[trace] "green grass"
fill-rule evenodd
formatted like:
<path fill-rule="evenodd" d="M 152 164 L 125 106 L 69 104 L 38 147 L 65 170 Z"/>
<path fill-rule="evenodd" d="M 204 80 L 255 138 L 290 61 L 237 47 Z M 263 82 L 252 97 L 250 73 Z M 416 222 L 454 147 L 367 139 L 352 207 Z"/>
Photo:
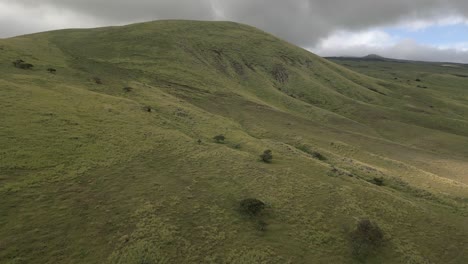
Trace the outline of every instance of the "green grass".
<path fill-rule="evenodd" d="M 379 225 L 385 234 L 385 244 L 365 260 L 369 263 L 467 263 L 467 259 L 468 139 L 468 91 L 465 85 L 464 64 L 455 68 L 426 63 L 410 63 L 337 61 L 340 66 L 251 27 L 229 22 L 159 21 L 121 27 L 55 31 L 0 40 L 0 212 L 0 263 L 356 263 L 348 237 L 359 219 L 368 218 Z M 258 230 L 257 222 L 239 212 L 239 201 L 256 197 L 267 204 L 261 218 L 267 223 L 267 231 Z M 33 70 L 18 70 L 10 63 L 18 59 L 34 64 Z M 274 157 L 271 164 L 263 163 L 258 155 L 271 148 Z M 217 144 L 212 138 L 220 133 L 226 136 L 225 144 Z M 381 177 L 385 183 L 380 187 L 370 181 Z M 56 75 L 45 71 L 51 67 L 57 69 Z M 94 83 L 95 76 L 103 80 L 101 85 Z M 418 78 L 423 82 L 406 81 Z"/>

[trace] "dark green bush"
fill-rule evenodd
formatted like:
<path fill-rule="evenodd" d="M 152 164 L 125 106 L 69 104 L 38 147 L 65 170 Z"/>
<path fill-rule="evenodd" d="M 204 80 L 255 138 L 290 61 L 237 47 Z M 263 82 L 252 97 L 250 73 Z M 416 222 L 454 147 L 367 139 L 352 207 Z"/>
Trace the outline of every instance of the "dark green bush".
<path fill-rule="evenodd" d="M 271 162 L 273 158 L 272 151 L 270 150 L 265 150 L 263 154 L 260 155 L 261 159 L 266 163 L 271 163 Z"/>
<path fill-rule="evenodd" d="M 240 211 L 244 213 L 251 216 L 255 216 L 260 214 L 266 206 L 265 203 L 257 199 L 253 198 L 247 198 L 249 199 L 245 199 L 240 202 Z"/>
<path fill-rule="evenodd" d="M 374 184 L 379 186 L 383 186 L 384 184 L 384 180 L 381 176 L 380 178 L 374 177 L 371 182 Z"/>
<path fill-rule="evenodd" d="M 32 64 L 28 63 L 27 63 L 24 61 L 20 59 L 15 61 L 14 60 L 13 64 L 16 68 L 23 69 L 30 69 L 34 67 Z"/>
<path fill-rule="evenodd" d="M 224 135 L 221 134 L 216 136 L 213 138 L 217 143 L 224 143 L 225 139 L 226 139 Z"/>
<path fill-rule="evenodd" d="M 323 161 L 327 160 L 327 158 L 323 155 L 320 153 L 316 151 L 312 151 L 308 146 L 304 145 L 299 145 L 301 146 L 297 146 L 296 148 L 312 156 L 314 158 Z"/>
<path fill-rule="evenodd" d="M 21 64 L 25 62 L 23 61 L 25 60 L 19 59 L 15 61 L 14 60 L 13 64 L 15 67 L 19 67 L 17 66 Z"/>
<path fill-rule="evenodd" d="M 315 151 L 314 151 L 311 153 L 312 157 L 313 157 L 321 161 L 324 161 L 328 159 L 320 153 Z"/>
<path fill-rule="evenodd" d="M 21 64 L 20 67 L 22 69 L 32 69 L 34 66 L 32 64 L 28 63 L 23 63 L 25 64 Z"/>
<path fill-rule="evenodd" d="M 357 258 L 362 258 L 367 256 L 378 248 L 378 247 L 382 245 L 384 237 L 383 231 L 380 228 L 376 223 L 374 223 L 367 219 L 363 219 L 358 222 L 355 230 L 351 234 L 351 240 L 353 253 Z"/>

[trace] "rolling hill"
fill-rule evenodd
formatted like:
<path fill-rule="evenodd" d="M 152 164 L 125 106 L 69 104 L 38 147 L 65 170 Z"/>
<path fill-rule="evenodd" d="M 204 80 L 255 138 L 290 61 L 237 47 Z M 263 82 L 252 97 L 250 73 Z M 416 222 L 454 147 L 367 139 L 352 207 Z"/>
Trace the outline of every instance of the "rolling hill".
<path fill-rule="evenodd" d="M 468 92 L 466 85 L 467 66 L 448 67 L 419 63 L 330 61 L 252 27 L 231 22 L 158 21 L 118 27 L 60 30 L 0 40 L 0 146 L 0 263 L 406 263 L 466 263 L 468 259 Z M 379 226 L 384 235 L 382 243 L 363 257 L 355 254 L 352 235 L 357 223 L 365 218 Z M 257 198 L 266 204 L 260 216 L 247 215 L 239 210 L 239 202 L 247 198 Z M 268 148 L 274 155 L 271 163 L 262 162 L 259 156 Z M 217 143 L 213 137 L 223 134 L 225 141 Z M 14 66 L 32 64 L 30 69 Z"/>

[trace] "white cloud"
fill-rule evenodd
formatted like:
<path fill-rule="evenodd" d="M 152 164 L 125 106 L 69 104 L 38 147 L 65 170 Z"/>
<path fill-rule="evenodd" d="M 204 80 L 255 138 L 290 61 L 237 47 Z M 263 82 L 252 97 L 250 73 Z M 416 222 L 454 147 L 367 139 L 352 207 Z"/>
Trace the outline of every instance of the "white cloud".
<path fill-rule="evenodd" d="M 367 31 L 352 32 L 348 31 L 338 31 L 325 38 L 321 39 L 318 44 L 314 49 L 322 52 L 323 53 L 329 51 L 335 50 L 346 49 L 365 46 L 365 47 L 377 49 L 387 47 L 395 44 L 398 39 L 385 32 L 381 30 L 376 29 L 372 29 Z"/>
<path fill-rule="evenodd" d="M 468 52 L 468 41 L 466 42 L 459 42 L 448 44 L 443 45 L 439 45 L 436 47 L 442 50 L 448 50 L 453 49 L 462 52 Z"/>
<path fill-rule="evenodd" d="M 356 33 L 339 31 L 322 40 L 314 47 L 309 50 L 322 56 L 350 56 L 359 57 L 371 54 L 377 54 L 386 57 L 400 59 L 428 61 L 446 61 L 464 63 L 468 63 L 468 42 L 455 43 L 448 45 L 434 46 L 421 44 L 411 39 L 400 39 L 392 36 L 382 30 L 372 29 L 372 30 L 357 32 Z"/>

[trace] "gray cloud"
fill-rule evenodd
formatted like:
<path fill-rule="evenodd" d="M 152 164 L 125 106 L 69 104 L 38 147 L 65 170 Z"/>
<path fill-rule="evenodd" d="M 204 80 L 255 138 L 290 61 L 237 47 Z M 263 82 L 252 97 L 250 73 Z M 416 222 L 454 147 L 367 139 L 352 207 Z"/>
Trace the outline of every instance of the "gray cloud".
<path fill-rule="evenodd" d="M 222 11 L 225 19 L 249 24 L 273 33 L 299 45 L 310 45 L 315 43 L 318 39 L 337 29 L 360 29 L 372 26 L 394 23 L 403 19 L 427 18 L 428 19 L 446 14 L 459 14 L 468 17 L 468 1 L 462 0 L 394 0 L 390 1 L 366 0 L 298 0 L 294 1 L 274 0 L 131 0 L 18 0 L 0 0 L 1 4 L 20 5 L 26 10 L 50 6 L 60 10 L 66 10 L 80 14 L 85 14 L 101 21 L 101 24 L 119 24 L 145 20 L 178 18 L 212 20 L 216 18 L 215 6 Z M 32 26 L 35 22 L 33 18 L 29 18 Z"/>
<path fill-rule="evenodd" d="M 37 25 L 31 25 L 28 23 L 19 19 L 14 18 L 16 17 L 0 17 L 0 24 L 2 28 L 1 27 L 0 37 L 4 36 L 5 37 L 12 36 L 20 34 L 24 34 L 37 31 L 46 30 L 46 28 L 41 27 L 36 24 Z"/>
<path fill-rule="evenodd" d="M 468 1 L 464 0 L 360 0 L 298 0 L 294 1 L 272 0 L 94 0 L 0 0 L 0 7 L 20 10 L 24 13 L 34 13 L 39 15 L 28 16 L 27 22 L 17 19 L 18 14 L 0 10 L 0 38 L 40 30 L 70 27 L 111 25 L 159 19 L 190 19 L 213 20 L 229 20 L 253 25 L 298 45 L 306 47 L 313 47 L 323 38 L 338 30 L 364 30 L 368 28 L 394 24 L 402 21 L 427 20 L 453 15 L 468 17 Z M 63 11 L 77 18 L 59 20 L 59 15 Z M 55 20 L 49 18 L 58 16 Z"/>
<path fill-rule="evenodd" d="M 105 23 L 122 23 L 160 19 L 182 18 L 189 19 L 204 19 L 209 20 L 214 19 L 214 14 L 210 0 L 140 0 L 47 0 L 0 0 L 0 3 L 4 2 L 21 6 L 26 9 L 35 9 L 48 6 L 63 10 L 67 10 L 94 17 Z"/>
<path fill-rule="evenodd" d="M 268 0 L 253 1 L 249 0 L 237 0 L 235 1 L 221 1 L 226 9 L 226 17 L 231 20 L 244 22 L 264 29 L 297 44 L 304 46 L 313 45 L 322 37 L 326 36 L 335 30 L 341 29 L 356 30 L 396 23 L 401 20 L 432 19 L 449 15 L 457 15 L 468 17 L 468 1 L 462 0 L 394 0 L 390 1 L 384 0 L 300 0 L 296 1 Z"/>

